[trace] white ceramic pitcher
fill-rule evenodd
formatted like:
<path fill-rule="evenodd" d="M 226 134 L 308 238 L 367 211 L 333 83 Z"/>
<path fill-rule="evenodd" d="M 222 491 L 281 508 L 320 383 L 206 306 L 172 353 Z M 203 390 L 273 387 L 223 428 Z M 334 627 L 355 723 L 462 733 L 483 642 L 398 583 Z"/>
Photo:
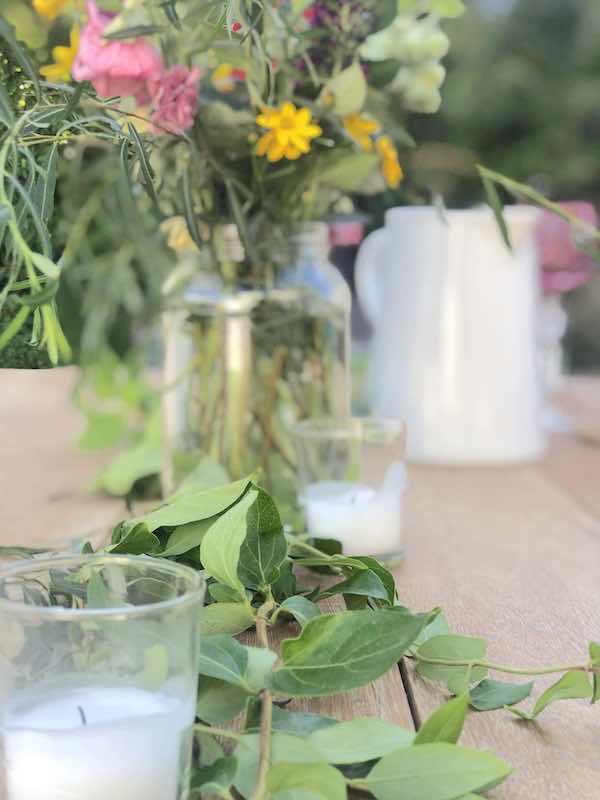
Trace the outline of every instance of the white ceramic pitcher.
<path fill-rule="evenodd" d="M 446 211 L 433 207 L 394 208 L 387 214 L 385 227 L 366 238 L 357 261 L 357 291 L 362 305 L 375 330 L 371 348 L 369 388 L 371 409 L 378 416 L 402 417 L 408 425 L 408 456 L 413 461 L 454 464 L 493 464 L 534 460 L 544 451 L 544 438 L 541 426 L 541 390 L 537 363 L 536 340 L 541 293 L 538 261 L 533 234 L 539 211 L 530 206 L 511 206 L 505 212 L 513 247 L 512 252 L 505 246 L 490 208 L 483 207 L 467 210 Z"/>

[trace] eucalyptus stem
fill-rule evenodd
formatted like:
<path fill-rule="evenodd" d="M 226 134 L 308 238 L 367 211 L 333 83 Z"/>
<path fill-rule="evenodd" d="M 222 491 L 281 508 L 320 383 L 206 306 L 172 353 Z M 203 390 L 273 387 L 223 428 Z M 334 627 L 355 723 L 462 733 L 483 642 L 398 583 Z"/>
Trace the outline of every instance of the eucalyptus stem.
<path fill-rule="evenodd" d="M 600 666 L 596 667 L 590 662 L 583 664 L 568 664 L 539 668 L 529 668 L 513 667 L 509 665 L 498 664 L 484 660 L 456 660 L 428 657 L 416 653 L 412 655 L 407 655 L 408 658 L 426 664 L 454 667 L 484 668 L 493 671 L 520 675 L 531 676 L 560 673 L 564 673 L 572 671 L 582 671 L 588 673 L 600 673 Z"/>
<path fill-rule="evenodd" d="M 261 693 L 262 706 L 260 732 L 260 750 L 257 783 L 251 800 L 263 800 L 267 794 L 267 778 L 270 762 L 273 702 L 271 692 L 265 688 Z M 270 649 L 267 626 L 269 615 L 277 605 L 272 599 L 268 599 L 258 611 L 256 625 L 258 642 L 264 649 Z"/>

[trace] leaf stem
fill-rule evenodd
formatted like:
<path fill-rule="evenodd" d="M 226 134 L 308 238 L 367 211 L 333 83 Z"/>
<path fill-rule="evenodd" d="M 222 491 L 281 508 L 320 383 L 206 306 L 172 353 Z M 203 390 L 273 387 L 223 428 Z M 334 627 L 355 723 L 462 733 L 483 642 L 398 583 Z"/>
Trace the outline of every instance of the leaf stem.
<path fill-rule="evenodd" d="M 199 723 L 195 723 L 194 728 L 196 731 L 210 735 L 228 738 L 238 741 L 242 738 L 241 734 L 228 730 L 210 726 Z"/>
<path fill-rule="evenodd" d="M 271 692 L 265 688 L 261 693 L 262 705 L 260 731 L 260 750 L 257 783 L 251 800 L 263 800 L 267 793 L 267 777 L 270 763 L 273 702 Z M 270 649 L 267 626 L 269 617 L 276 605 L 272 599 L 268 599 L 258 611 L 256 623 L 257 636 L 259 644 L 266 649 Z"/>
<path fill-rule="evenodd" d="M 472 668 L 479 667 L 494 671 L 513 674 L 530 676 L 570 672 L 568 671 L 599 672 L 600 668 L 595 668 L 591 662 L 584 664 L 572 664 L 556 665 L 548 667 L 536 668 L 527 668 L 515 667 L 508 665 L 497 664 L 483 660 L 462 660 L 446 659 L 427 657 L 416 653 L 413 655 L 408 655 L 407 657 L 425 664 L 429 664 L 452 667 L 467 667 Z"/>

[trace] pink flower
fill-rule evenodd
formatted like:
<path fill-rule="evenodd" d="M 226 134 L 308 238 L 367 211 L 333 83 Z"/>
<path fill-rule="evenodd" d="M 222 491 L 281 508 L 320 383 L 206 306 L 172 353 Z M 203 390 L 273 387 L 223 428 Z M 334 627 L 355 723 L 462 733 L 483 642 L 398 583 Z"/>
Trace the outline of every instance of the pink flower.
<path fill-rule="evenodd" d="M 154 109 L 152 120 L 158 132 L 166 130 L 175 134 L 180 134 L 193 126 L 198 107 L 198 83 L 201 76 L 201 70 L 197 68 L 189 70 L 183 66 L 177 64 L 164 73 L 159 80 L 152 82 L 151 96 Z"/>
<path fill-rule="evenodd" d="M 585 231 L 574 228 L 566 221 L 551 212 L 543 211 L 537 231 L 537 240 L 541 264 L 544 290 L 547 295 L 570 291 L 588 282 L 595 266 L 594 258 L 577 248 L 583 244 L 591 245 L 591 238 L 586 242 Z M 591 204 L 583 202 L 564 202 L 560 204 L 563 209 L 588 224 L 595 227 L 598 221 L 596 211 Z"/>
<path fill-rule="evenodd" d="M 141 38 L 130 41 L 107 40 L 103 38 L 104 31 L 115 15 L 107 12 L 101 11 L 93 0 L 87 0 L 88 21 L 81 33 L 79 48 L 73 67 L 73 75 L 76 81 L 90 80 L 100 97 L 133 96 L 139 105 L 146 105 L 150 99 L 150 82 L 159 80 L 164 71 L 161 54 L 148 40 Z"/>

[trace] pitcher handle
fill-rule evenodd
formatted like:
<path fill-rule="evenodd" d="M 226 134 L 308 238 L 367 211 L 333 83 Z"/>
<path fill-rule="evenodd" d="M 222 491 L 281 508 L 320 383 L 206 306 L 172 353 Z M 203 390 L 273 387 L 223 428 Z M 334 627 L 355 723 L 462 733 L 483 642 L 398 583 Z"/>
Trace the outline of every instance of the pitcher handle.
<path fill-rule="evenodd" d="M 358 252 L 355 269 L 355 279 L 357 294 L 362 308 L 370 323 L 375 326 L 380 318 L 383 305 L 384 282 L 381 267 L 383 251 L 389 242 L 389 232 L 383 228 L 372 233 L 365 238 Z"/>

